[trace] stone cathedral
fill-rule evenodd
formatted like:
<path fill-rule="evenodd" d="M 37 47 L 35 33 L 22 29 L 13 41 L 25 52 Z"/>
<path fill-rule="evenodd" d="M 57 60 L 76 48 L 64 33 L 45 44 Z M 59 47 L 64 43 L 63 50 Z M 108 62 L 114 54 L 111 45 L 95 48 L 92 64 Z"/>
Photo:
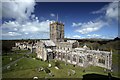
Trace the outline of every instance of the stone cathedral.
<path fill-rule="evenodd" d="M 64 24 L 60 22 L 57 21 L 55 22 L 50 23 L 50 40 L 41 40 L 36 43 L 36 48 L 37 58 L 39 58 L 45 61 L 48 60 L 55 59 L 65 61 L 67 63 L 73 64 L 78 66 L 85 67 L 89 66 L 90 65 L 102 67 L 108 69 L 110 69 L 111 71 L 112 61 L 112 51 L 108 52 L 109 51 L 100 51 L 99 49 L 97 50 L 90 50 L 90 48 L 85 45 L 84 46 L 80 48 L 78 47 L 79 45 L 78 41 L 74 40 L 70 40 L 64 41 Z"/>

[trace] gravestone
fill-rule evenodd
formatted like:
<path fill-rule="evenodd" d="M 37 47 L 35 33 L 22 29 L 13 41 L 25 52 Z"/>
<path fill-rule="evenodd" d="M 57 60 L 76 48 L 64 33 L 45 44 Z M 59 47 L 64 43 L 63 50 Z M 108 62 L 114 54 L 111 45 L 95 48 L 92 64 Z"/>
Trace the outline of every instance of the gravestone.
<path fill-rule="evenodd" d="M 69 70 L 68 72 L 68 76 L 71 76 L 71 74 Z"/>
<path fill-rule="evenodd" d="M 75 75 L 76 74 L 75 70 L 73 70 L 71 69 L 73 75 Z"/>
<path fill-rule="evenodd" d="M 7 70 L 10 69 L 10 66 L 7 66 Z"/>
<path fill-rule="evenodd" d="M 49 64 L 48 67 L 51 68 L 52 66 L 53 65 Z"/>
<path fill-rule="evenodd" d="M 19 65 L 17 64 L 16 62 L 15 66 Z"/>
<path fill-rule="evenodd" d="M 56 65 L 55 68 L 56 69 L 58 70 L 59 69 Z"/>
<path fill-rule="evenodd" d="M 33 79 L 38 79 L 38 77 L 33 77 Z"/>
<path fill-rule="evenodd" d="M 10 56 L 10 61 L 12 61 L 12 58 Z"/>

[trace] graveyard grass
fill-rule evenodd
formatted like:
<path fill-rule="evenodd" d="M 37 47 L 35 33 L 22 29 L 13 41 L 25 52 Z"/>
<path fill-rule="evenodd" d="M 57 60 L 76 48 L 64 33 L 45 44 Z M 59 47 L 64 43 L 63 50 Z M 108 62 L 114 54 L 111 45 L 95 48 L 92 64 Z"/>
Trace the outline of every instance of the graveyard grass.
<path fill-rule="evenodd" d="M 45 73 L 44 71 L 38 72 L 37 69 L 41 67 L 48 67 L 48 62 L 43 61 L 35 59 L 33 59 L 35 56 L 35 54 L 30 54 L 28 59 L 27 57 L 26 59 L 26 57 L 17 62 L 17 66 L 15 66 L 15 64 L 11 66 L 9 70 L 5 69 L 3 72 L 2 77 L 5 78 L 32 78 L 36 76 L 40 78 L 46 78 L 44 77 L 53 78 L 62 78 L 60 77 L 65 78 L 82 78 L 82 75 L 90 73 L 95 73 L 104 75 L 108 75 L 107 72 L 104 72 L 104 68 L 92 66 L 86 67 L 88 68 L 83 68 L 78 66 L 72 67 L 74 66 L 70 64 L 66 65 L 65 66 L 65 62 L 61 61 L 59 61 L 60 65 L 63 68 L 58 70 L 56 70 L 54 64 L 55 66 L 55 60 L 51 60 L 50 63 L 51 65 L 52 63 L 52 67 L 50 68 L 48 68 L 53 74 L 55 76 L 51 77 L 47 74 L 49 73 Z M 119 56 L 116 54 L 114 54 L 113 57 L 113 61 L 116 66 L 119 63 L 115 62 L 118 60 L 115 58 Z M 70 69 L 75 70 L 76 74 L 74 76 L 70 70 L 71 73 L 71 76 L 68 76 L 68 72 Z M 114 72 L 113 71 L 112 76 L 118 76 L 118 72 Z M 85 69 L 85 72 L 82 71 Z M 120 61 L 119 62 L 120 64 Z"/>
<path fill-rule="evenodd" d="M 14 61 L 19 58 L 23 56 L 24 54 L 25 53 L 30 51 L 26 50 L 15 50 L 17 51 L 7 53 L 3 55 L 2 56 L 2 66 L 4 66 L 8 64 L 13 61 Z M 12 60 L 9 59 L 12 58 Z"/>

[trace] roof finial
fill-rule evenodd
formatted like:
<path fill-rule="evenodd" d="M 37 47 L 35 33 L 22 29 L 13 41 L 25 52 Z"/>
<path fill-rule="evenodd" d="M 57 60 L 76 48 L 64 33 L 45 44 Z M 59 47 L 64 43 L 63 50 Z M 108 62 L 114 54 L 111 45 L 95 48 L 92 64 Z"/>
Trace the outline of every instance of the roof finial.
<path fill-rule="evenodd" d="M 58 21 L 58 13 L 57 15 L 57 23 Z"/>

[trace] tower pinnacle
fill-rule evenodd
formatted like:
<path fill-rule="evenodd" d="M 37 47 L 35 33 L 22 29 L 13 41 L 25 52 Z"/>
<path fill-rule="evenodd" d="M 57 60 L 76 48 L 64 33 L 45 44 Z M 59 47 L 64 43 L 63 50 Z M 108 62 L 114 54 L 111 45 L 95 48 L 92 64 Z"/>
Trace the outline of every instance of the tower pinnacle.
<path fill-rule="evenodd" d="M 57 16 L 57 20 L 56 20 L 58 23 L 58 13 Z"/>

